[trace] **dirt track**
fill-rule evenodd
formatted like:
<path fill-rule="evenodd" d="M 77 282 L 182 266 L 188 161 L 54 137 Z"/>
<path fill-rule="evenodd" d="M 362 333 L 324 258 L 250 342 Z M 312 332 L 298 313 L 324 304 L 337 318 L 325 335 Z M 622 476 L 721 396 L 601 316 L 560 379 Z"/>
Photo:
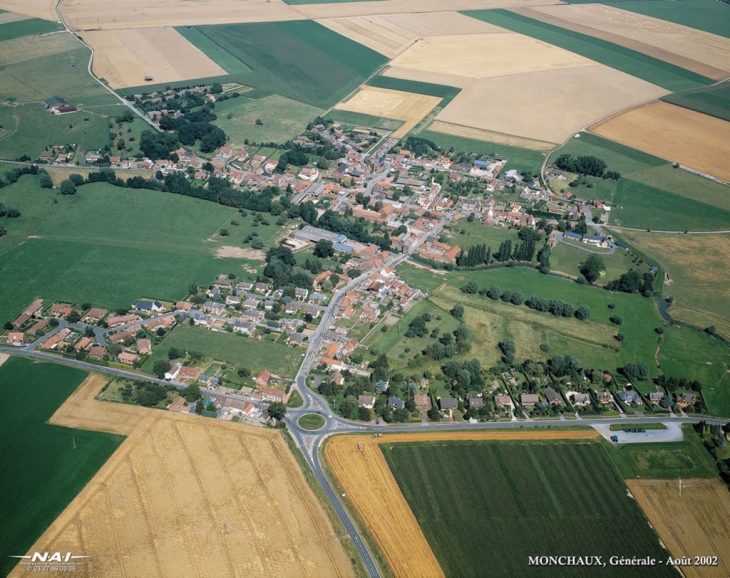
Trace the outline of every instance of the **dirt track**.
<path fill-rule="evenodd" d="M 336 436 L 327 441 L 324 451 L 327 462 L 337 479 L 343 492 L 351 502 L 383 553 L 395 575 L 427 577 L 444 576 L 442 571 L 416 519 L 401 492 L 383 456 L 379 446 L 397 442 L 412 442 L 478 440 L 591 439 L 596 439 L 600 435 L 594 430 L 579 431 L 518 431 L 438 432 L 389 434 L 382 438 L 356 435 Z"/>
<path fill-rule="evenodd" d="M 689 578 L 711 578 L 730 575 L 730 495 L 722 483 L 715 479 L 690 479 L 683 480 L 627 480 L 627 485 L 661 539 L 674 557 L 690 556 L 694 563 L 694 556 L 718 556 L 718 566 L 681 566 L 682 573 Z M 679 492 L 679 482 L 682 486 L 681 498 Z"/>

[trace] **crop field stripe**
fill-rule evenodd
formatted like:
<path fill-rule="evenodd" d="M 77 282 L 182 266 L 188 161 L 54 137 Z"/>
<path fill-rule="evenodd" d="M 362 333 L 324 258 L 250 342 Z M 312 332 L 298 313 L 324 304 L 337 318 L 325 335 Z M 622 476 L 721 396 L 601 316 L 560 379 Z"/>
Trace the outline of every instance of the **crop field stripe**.
<path fill-rule="evenodd" d="M 229 74 L 249 72 L 251 69 L 243 62 L 229 52 L 220 47 L 217 43 L 204 34 L 196 27 L 175 27 L 175 30 L 205 54 Z"/>
<path fill-rule="evenodd" d="M 578 54 L 671 91 L 684 90 L 714 83 L 713 80 L 652 57 L 606 41 L 548 24 L 504 10 L 466 11 L 464 14 L 546 42 Z"/>
<path fill-rule="evenodd" d="M 4 41 L 27 36 L 43 34 L 58 31 L 62 29 L 58 23 L 39 19 L 29 19 L 19 21 L 0 24 L 0 41 Z"/>
<path fill-rule="evenodd" d="M 725 120 L 730 121 L 730 81 L 726 81 L 714 86 L 690 90 L 667 95 L 660 98 L 660 100 Z"/>
<path fill-rule="evenodd" d="M 409 92 L 431 96 L 441 97 L 443 99 L 439 106 L 444 107 L 462 90 L 460 88 L 437 84 L 414 81 L 379 75 L 377 75 L 368 80 L 367 85 L 380 88 Z"/>

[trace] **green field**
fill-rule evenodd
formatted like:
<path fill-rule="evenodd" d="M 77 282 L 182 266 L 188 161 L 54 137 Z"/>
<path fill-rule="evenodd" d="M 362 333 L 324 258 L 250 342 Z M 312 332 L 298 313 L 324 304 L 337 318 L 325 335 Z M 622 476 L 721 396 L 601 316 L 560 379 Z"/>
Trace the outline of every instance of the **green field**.
<path fill-rule="evenodd" d="M 0 41 L 4 41 L 27 36 L 45 34 L 56 31 L 63 30 L 62 26 L 56 22 L 52 22 L 39 19 L 32 18 L 3 24 L 0 24 Z"/>
<path fill-rule="evenodd" d="M 499 227 L 487 226 L 475 219 L 471 224 L 466 219 L 462 219 L 457 222 L 450 224 L 446 229 L 450 236 L 449 240 L 449 244 L 458 246 L 463 249 L 467 249 L 471 246 L 478 244 L 486 244 L 487 248 L 491 247 L 493 253 L 497 251 L 501 242 L 505 240 L 511 240 L 514 244 L 520 242 L 516 230 Z"/>
<path fill-rule="evenodd" d="M 704 113 L 725 120 L 730 121 L 730 82 L 725 82 L 714 86 L 686 91 L 667 95 L 661 98 L 661 100 L 686 108 Z"/>
<path fill-rule="evenodd" d="M 607 3 L 607 5 L 672 22 L 705 31 L 722 36 L 730 37 L 730 11 L 727 4 L 713 0 L 676 0 L 672 1 L 631 1 L 612 3 Z"/>
<path fill-rule="evenodd" d="M 709 413 L 715 416 L 730 417 L 730 347 L 713 338 L 704 332 L 684 327 L 669 326 L 663 338 L 659 358 L 664 373 L 669 376 L 699 381 L 703 387 L 703 392 Z"/>
<path fill-rule="evenodd" d="M 185 297 L 189 282 L 207 286 L 218 274 L 233 273 L 245 278 L 244 269 L 259 263 L 236 259 L 216 259 L 213 251 L 224 244 L 240 246 L 242 235 L 252 230 L 235 210 L 197 199 L 157 192 L 117 188 L 106 184 L 83 185 L 73 197 L 62 197 L 54 190 L 40 189 L 35 176 L 23 176 L 18 183 L 0 189 L 0 201 L 21 211 L 21 218 L 3 221 L 9 233 L 0 239 L 0 318 L 3 322 L 18 315 L 34 296 L 71 302 L 89 301 L 99 306 L 115 308 L 128 305 L 142 295 L 173 301 Z M 263 235 L 279 228 L 273 224 L 268 228 L 261 226 L 254 230 Z M 223 227 L 227 227 L 232 235 L 224 239 L 216 234 Z M 234 217 L 242 223 L 237 228 L 229 225 Z"/>
<path fill-rule="evenodd" d="M 274 93 L 318 107 L 328 108 L 353 91 L 387 60 L 385 57 L 312 21 L 294 21 L 274 23 L 239 24 L 195 27 L 198 31 L 225 51 L 248 66 L 252 71 L 234 74 L 231 79 L 256 88 L 264 94 Z M 208 42 L 197 43 L 196 36 L 188 36 L 190 40 L 204 52 L 211 47 Z M 209 55 L 215 60 L 217 52 Z"/>
<path fill-rule="evenodd" d="M 686 478 L 698 477 L 703 478 L 712 478 L 716 476 L 717 472 L 712 460 L 699 437 L 694 431 L 691 424 L 683 424 L 684 440 L 680 442 L 662 443 L 649 443 L 605 444 L 606 451 L 622 477 L 626 479 L 640 478 L 651 479 L 670 479 L 679 477 Z"/>
<path fill-rule="evenodd" d="M 715 83 L 713 80 L 652 57 L 606 41 L 529 18 L 502 9 L 494 10 L 466 11 L 464 14 L 549 43 L 659 86 L 673 92 Z"/>
<path fill-rule="evenodd" d="M 453 146 L 456 151 L 486 155 L 498 154 L 509 159 L 505 170 L 515 169 L 519 171 L 528 171 L 538 175 L 544 159 L 544 154 L 538 151 L 509 146 L 501 144 L 455 136 L 433 131 L 425 130 L 420 132 L 417 136 L 431 141 L 444 149 L 448 149 Z"/>
<path fill-rule="evenodd" d="M 321 114 L 324 110 L 307 104 L 278 95 L 273 95 L 252 101 L 244 96 L 217 103 L 215 111 L 218 118 L 215 124 L 221 127 L 229 138 L 231 143 L 242 145 L 245 139 L 255 142 L 270 142 L 283 143 L 294 138 L 306 128 L 307 124 Z M 264 123 L 260 126 L 255 124 L 258 118 Z"/>
<path fill-rule="evenodd" d="M 618 181 L 586 177 L 592 188 L 582 185 L 570 189 L 577 195 L 583 198 L 603 200 L 614 205 L 610 220 L 611 224 L 640 229 L 705 231 L 726 229 L 730 219 L 730 187 L 704 178 L 680 169 L 675 169 L 666 161 L 582 131 L 580 138 L 570 139 L 567 144 L 551 154 L 549 164 L 562 154 L 595 156 L 604 160 L 609 170 L 621 173 L 622 178 Z"/>
<path fill-rule="evenodd" d="M 178 347 L 186 350 L 199 352 L 209 358 L 250 368 L 254 377 L 264 369 L 268 369 L 274 374 L 289 378 L 293 378 L 301 362 L 301 350 L 281 344 L 260 341 L 237 334 L 216 332 L 201 328 L 182 325 L 175 329 L 154 352 L 143 366 L 143 371 L 151 374 L 154 363 L 157 359 L 166 358 L 167 352 L 171 347 Z"/>
<path fill-rule="evenodd" d="M 551 270 L 557 272 L 563 272 L 576 277 L 580 274 L 579 267 L 591 254 L 575 246 L 564 243 L 559 243 L 551 252 Z M 650 267 L 644 263 L 637 265 L 633 259 L 631 253 L 618 248 L 613 254 L 605 254 L 600 256 L 603 260 L 606 267 L 605 275 L 602 276 L 599 282 L 604 283 L 619 278 L 624 273 L 633 268 L 641 273 L 649 271 Z"/>
<path fill-rule="evenodd" d="M 246 64 L 221 47 L 213 40 L 201 32 L 197 27 L 176 27 L 175 30 L 206 54 L 213 61 L 230 74 L 250 72 L 252 70 Z"/>
<path fill-rule="evenodd" d="M 0 391 L 8 401 L 21 392 L 29 402 L 19 404 L 5 403 L 0 411 L 0 453 L 3 457 L 3 474 L 0 478 L 0 508 L 3 518 L 0 531 L 0 574 L 4 576 L 15 566 L 17 559 L 9 558 L 10 555 L 24 555 L 36 540 L 81 490 L 123 441 L 122 436 L 52 426 L 45 423 L 56 410 L 87 376 L 85 372 L 64 366 L 33 362 L 19 358 L 11 358 L 0 367 Z M 73 449 L 73 436 L 76 440 L 77 448 Z"/>
<path fill-rule="evenodd" d="M 370 86 L 386 89 L 408 92 L 439 97 L 443 99 L 439 105 L 440 107 L 444 107 L 456 97 L 462 89 L 459 88 L 437 84 L 414 81 L 378 75 L 371 78 L 367 83 Z"/>
<path fill-rule="evenodd" d="M 668 558 L 668 553 L 662 548 L 637 503 L 626 495 L 626 488 L 599 443 L 517 443 L 503 442 L 459 443 L 440 442 L 436 444 L 385 444 L 381 446 L 383 454 L 446 576 L 573 576 L 628 576 L 626 568 L 608 565 L 597 569 L 575 566 L 529 566 L 529 556 L 603 556 L 606 563 L 611 556 Z M 658 566 L 641 568 L 641 576 L 674 576 L 674 569 Z"/>

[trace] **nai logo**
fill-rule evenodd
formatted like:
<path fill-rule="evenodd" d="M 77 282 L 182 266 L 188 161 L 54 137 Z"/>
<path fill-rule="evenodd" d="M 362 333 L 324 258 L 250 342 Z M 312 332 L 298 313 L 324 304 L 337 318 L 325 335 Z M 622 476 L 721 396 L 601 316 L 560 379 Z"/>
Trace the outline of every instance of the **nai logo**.
<path fill-rule="evenodd" d="M 78 564 L 77 560 L 91 558 L 90 556 L 79 556 L 73 555 L 70 551 L 64 554 L 60 552 L 52 552 L 35 552 L 30 556 L 10 556 L 10 557 L 22 559 L 31 564 L 40 563 L 65 563 Z"/>

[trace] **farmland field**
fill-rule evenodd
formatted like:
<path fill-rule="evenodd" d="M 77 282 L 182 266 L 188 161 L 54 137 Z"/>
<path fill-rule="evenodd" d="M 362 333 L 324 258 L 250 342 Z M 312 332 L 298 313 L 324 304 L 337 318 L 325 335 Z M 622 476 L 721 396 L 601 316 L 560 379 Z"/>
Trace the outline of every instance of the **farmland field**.
<path fill-rule="evenodd" d="M 428 126 L 429 131 L 437 132 L 442 134 L 446 137 L 461 137 L 477 141 L 500 143 L 512 147 L 519 147 L 530 150 L 543 151 L 549 150 L 555 147 L 554 143 L 539 141 L 467 126 L 439 121 L 435 121 Z"/>
<path fill-rule="evenodd" d="M 22 14 L 31 17 L 54 21 L 58 18 L 54 10 L 54 5 L 52 0 L 2 0 L 2 9 L 11 11 L 17 14 Z"/>
<path fill-rule="evenodd" d="M 380 88 L 407 92 L 438 97 L 443 99 L 438 106 L 445 106 L 449 102 L 459 93 L 460 89 L 455 87 L 432 83 L 406 80 L 389 76 L 377 75 L 368 80 L 367 85 Z"/>
<path fill-rule="evenodd" d="M 25 176 L 17 183 L 0 190 L 0 201 L 21 211 L 21 217 L 5 224 L 8 232 L 0 244 L 3 263 L 0 278 L 0 320 L 14 318 L 33 296 L 75 302 L 89 301 L 101 307 L 112 308 L 127 306 L 143 294 L 171 301 L 185 297 L 190 282 L 207 285 L 219 274 L 235 272 L 243 277 L 242 266 L 250 267 L 250 262 L 237 259 L 217 259 L 213 253 L 222 246 L 221 237 L 214 236 L 238 212 L 205 201 L 157 192 L 117 188 L 104 184 L 83 185 L 73 197 L 59 196 L 57 191 L 39 188 L 36 177 Z M 164 219 L 161 215 L 176 214 L 175 219 Z M 24 291 L 17 291 L 18 283 L 22 284 Z"/>
<path fill-rule="evenodd" d="M 222 48 L 197 28 L 185 26 L 176 28 L 177 31 L 190 42 L 201 50 L 212 60 L 228 74 L 247 72 L 251 70 L 247 65 L 227 51 Z"/>
<path fill-rule="evenodd" d="M 508 29 L 543 41 L 576 53 L 594 61 L 616 69 L 661 87 L 671 92 L 693 88 L 713 83 L 711 79 L 639 52 L 596 38 L 568 30 L 503 10 L 466 12 L 468 15 Z"/>
<path fill-rule="evenodd" d="M 730 517 L 730 495 L 724 485 L 715 479 L 693 479 L 677 481 L 643 480 L 628 480 L 627 484 L 632 494 L 642 508 L 654 528 L 673 556 L 680 557 L 690 552 L 695 556 L 718 556 L 719 566 L 687 566 L 682 568 L 683 574 L 689 578 L 713 578 L 719 575 L 730 575 L 730 528 L 727 521 Z M 681 499 L 678 495 L 680 482 L 682 486 Z"/>
<path fill-rule="evenodd" d="M 724 82 L 724 83 L 705 88 L 691 90 L 668 95 L 661 98 L 666 102 L 713 116 L 730 122 L 730 82 Z"/>
<path fill-rule="evenodd" d="M 383 56 L 338 34 L 312 21 L 295 21 L 276 23 L 244 24 L 199 27 L 198 30 L 223 49 L 253 70 L 237 74 L 233 78 L 246 85 L 253 86 L 263 91 L 277 94 L 323 108 L 331 106 L 355 89 L 386 60 Z M 205 52 L 207 44 L 198 47 Z"/>
<path fill-rule="evenodd" d="M 45 34 L 63 29 L 58 23 L 45 20 L 35 19 L 26 19 L 17 21 L 4 23 L 0 24 L 0 41 L 4 41 L 27 36 Z"/>
<path fill-rule="evenodd" d="M 333 121 L 341 123 L 365 127 L 381 128 L 382 129 L 392 131 L 400 127 L 404 121 L 382 117 L 378 117 L 370 115 L 337 109 L 331 109 L 325 116 Z"/>
<path fill-rule="evenodd" d="M 574 245 L 566 243 L 560 243 L 552 249 L 550 258 L 552 271 L 566 273 L 572 276 L 576 277 L 580 274 L 579 265 L 584 262 L 590 254 Z M 600 278 L 602 283 L 616 279 L 631 268 L 637 270 L 642 274 L 649 271 L 650 267 L 644 263 L 637 265 L 634 261 L 631 253 L 620 249 L 611 254 L 607 254 L 600 256 L 606 266 L 605 275 Z"/>
<path fill-rule="evenodd" d="M 585 440 L 596 439 L 597 432 L 587 429 L 567 431 L 475 431 L 389 434 L 384 438 L 373 438 L 369 436 L 336 436 L 328 440 L 324 448 L 324 456 L 336 479 L 336 486 L 347 495 L 347 502 L 355 509 L 383 553 L 395 576 L 443 576 L 443 572 L 427 541 L 423 531 L 401 492 L 381 450 L 381 444 L 405 442 L 426 442 L 494 440 Z M 478 496 L 490 495 L 480 490 Z M 457 466 L 451 473 L 463 470 Z M 437 447 L 430 444 L 423 444 L 427 448 Z M 471 503 L 471 498 L 464 501 L 464 505 Z M 405 550 L 401 544 L 409 544 Z"/>
<path fill-rule="evenodd" d="M 2 432 L 0 450 L 4 460 L 3 473 L 0 483 L 0 508 L 4 514 L 0 536 L 0 549 L 7 554 L 0 559 L 0 574 L 6 575 L 18 561 L 8 555 L 23 555 L 57 516 L 73 499 L 123 441 L 122 436 L 63 428 L 46 423 L 53 413 L 87 376 L 86 372 L 63 366 L 34 362 L 12 357 L 0 366 L 0 389 L 4 397 L 11 397 L 22 391 L 32 402 L 19 405 L 4 404 L 0 414 Z M 77 449 L 72 448 L 75 435 Z"/>
<path fill-rule="evenodd" d="M 354 576 L 352 565 L 324 510 L 312 492 L 280 433 L 224 421 L 149 409 L 147 416 L 109 461 L 39 539 L 36 550 L 67 551 L 90 556 L 82 569 L 88 576 L 273 576 Z M 25 575 L 18 571 L 11 576 Z"/>
<path fill-rule="evenodd" d="M 246 367 L 251 370 L 254 377 L 264 369 L 269 369 L 273 374 L 292 379 L 301 363 L 301 350 L 276 343 L 268 343 L 236 334 L 215 332 L 201 328 L 182 325 L 175 329 L 154 352 L 143 366 L 143 371 L 151 374 L 155 360 L 166 358 L 167 352 L 171 347 L 177 347 L 187 351 L 197 351 L 209 358 Z"/>
<path fill-rule="evenodd" d="M 620 114 L 595 124 L 588 129 L 601 136 L 644 151 L 670 161 L 682 164 L 694 169 L 730 182 L 730 172 L 725 161 L 730 153 L 730 144 L 726 138 L 730 130 L 730 122 L 666 103 L 658 102 Z"/>

